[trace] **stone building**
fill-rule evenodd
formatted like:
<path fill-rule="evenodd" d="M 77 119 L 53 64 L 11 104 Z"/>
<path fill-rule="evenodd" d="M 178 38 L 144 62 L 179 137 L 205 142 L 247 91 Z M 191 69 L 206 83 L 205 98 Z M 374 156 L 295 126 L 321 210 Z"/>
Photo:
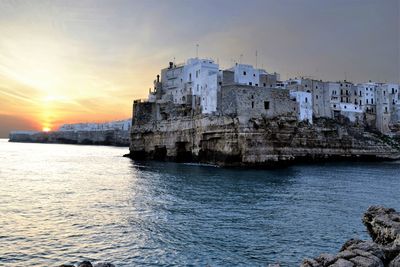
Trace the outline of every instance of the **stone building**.
<path fill-rule="evenodd" d="M 248 119 L 252 117 L 263 117 L 270 118 L 287 114 L 296 115 L 299 121 L 307 121 L 313 124 L 313 118 L 338 118 L 343 116 L 356 123 L 367 124 L 385 134 L 390 134 L 393 128 L 400 128 L 400 114 L 399 85 L 391 83 L 378 83 L 370 81 L 366 83 L 354 84 L 348 81 L 329 82 L 308 78 L 296 78 L 285 81 L 280 81 L 279 74 L 265 71 L 246 64 L 236 64 L 231 68 L 220 70 L 218 65 L 213 60 L 193 58 L 182 64 L 176 65 L 171 61 L 167 68 L 161 69 L 161 78 L 158 74 L 147 101 L 152 105 L 139 102 L 133 105 L 138 111 L 133 113 L 144 118 L 150 119 L 146 114 L 140 112 L 151 107 L 151 120 L 163 120 L 180 117 L 203 115 L 224 115 L 235 116 L 241 119 Z"/>

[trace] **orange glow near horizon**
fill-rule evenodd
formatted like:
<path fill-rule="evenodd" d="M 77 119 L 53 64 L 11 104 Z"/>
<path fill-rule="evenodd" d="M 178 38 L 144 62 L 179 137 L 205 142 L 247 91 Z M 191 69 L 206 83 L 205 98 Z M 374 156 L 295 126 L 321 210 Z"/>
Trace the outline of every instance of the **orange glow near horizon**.
<path fill-rule="evenodd" d="M 51 131 L 51 128 L 47 127 L 43 127 L 42 130 L 43 132 L 47 132 Z"/>

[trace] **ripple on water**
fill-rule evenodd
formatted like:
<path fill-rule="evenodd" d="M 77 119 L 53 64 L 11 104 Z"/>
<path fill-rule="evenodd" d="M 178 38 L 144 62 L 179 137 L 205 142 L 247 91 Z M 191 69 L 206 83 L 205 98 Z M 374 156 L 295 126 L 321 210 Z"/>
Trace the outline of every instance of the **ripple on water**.
<path fill-rule="evenodd" d="M 296 166 L 285 169 L 268 171 L 218 168 L 210 166 L 149 162 L 135 162 L 120 156 L 126 153 L 126 148 L 64 145 L 22 144 L 10 143 L 0 140 L 0 249 L 0 265 L 13 266 L 45 266 L 76 262 L 86 259 L 93 261 L 111 261 L 119 266 L 190 265 L 233 266 L 265 265 L 279 261 L 284 266 L 292 266 L 299 263 L 302 258 L 326 252 L 336 252 L 347 238 L 368 238 L 360 220 L 363 213 L 370 204 L 382 204 L 400 209 L 397 196 L 400 189 L 399 163 L 336 163 L 306 166 Z"/>

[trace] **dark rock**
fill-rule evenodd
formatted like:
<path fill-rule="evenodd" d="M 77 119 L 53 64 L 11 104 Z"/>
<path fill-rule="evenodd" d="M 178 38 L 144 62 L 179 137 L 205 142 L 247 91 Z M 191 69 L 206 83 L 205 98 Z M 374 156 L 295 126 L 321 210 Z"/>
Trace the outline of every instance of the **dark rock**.
<path fill-rule="evenodd" d="M 92 267 L 114 267 L 116 266 L 110 263 L 104 262 L 99 262 L 101 263 L 97 263 Z"/>
<path fill-rule="evenodd" d="M 340 258 L 333 264 L 329 266 L 334 267 L 353 267 L 355 266 L 354 263 L 351 262 L 347 260 Z"/>
<path fill-rule="evenodd" d="M 392 260 L 388 266 L 391 267 L 400 267 L 400 253 L 397 257 Z"/>
<path fill-rule="evenodd" d="M 86 261 L 82 261 L 84 262 L 79 263 L 78 267 L 92 267 L 94 266 L 90 263 L 92 262 Z"/>
<path fill-rule="evenodd" d="M 368 209 L 363 218 L 363 221 L 367 228 L 369 233 L 372 237 L 372 241 L 366 241 L 355 239 L 348 240 L 342 247 L 339 253 L 335 256 L 327 254 L 322 254 L 314 259 L 308 259 L 304 260 L 301 266 L 306 267 L 312 267 L 316 266 L 329 267 L 383 267 L 387 266 L 392 267 L 400 267 L 400 213 L 392 209 L 377 206 L 373 206 Z"/>
<path fill-rule="evenodd" d="M 394 209 L 381 207 L 382 206 L 371 206 L 364 215 L 363 221 L 366 226 L 369 233 L 372 238 L 376 243 L 384 245 L 400 245 L 400 213 L 396 212 Z"/>

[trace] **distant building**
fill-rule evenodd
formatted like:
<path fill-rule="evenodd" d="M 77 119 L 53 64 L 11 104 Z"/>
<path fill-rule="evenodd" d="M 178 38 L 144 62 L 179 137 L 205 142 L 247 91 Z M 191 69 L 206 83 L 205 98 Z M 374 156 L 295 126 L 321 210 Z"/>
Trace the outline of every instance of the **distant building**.
<path fill-rule="evenodd" d="M 95 131 L 114 130 L 129 131 L 131 127 L 132 123 L 132 119 L 128 119 L 126 120 L 114 121 L 102 123 L 81 123 L 69 124 L 65 124 L 59 127 L 58 131 Z"/>

